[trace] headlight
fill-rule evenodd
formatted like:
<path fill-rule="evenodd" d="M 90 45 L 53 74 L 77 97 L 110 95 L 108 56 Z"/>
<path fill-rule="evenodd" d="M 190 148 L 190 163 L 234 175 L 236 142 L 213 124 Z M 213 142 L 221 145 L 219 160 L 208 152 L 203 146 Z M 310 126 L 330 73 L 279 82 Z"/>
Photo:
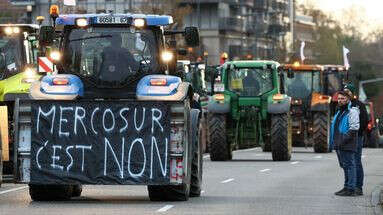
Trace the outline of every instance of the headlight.
<path fill-rule="evenodd" d="M 24 71 L 24 78 L 22 79 L 22 83 L 31 83 L 37 80 L 38 78 L 36 71 L 34 68 L 27 67 Z"/>
<path fill-rule="evenodd" d="M 4 30 L 5 34 L 9 35 L 13 33 L 13 31 L 11 27 L 6 27 Z"/>
<path fill-rule="evenodd" d="M 173 59 L 173 53 L 168 51 L 164 51 L 161 56 L 163 61 L 166 62 L 168 62 Z"/>
<path fill-rule="evenodd" d="M 17 34 L 20 33 L 20 29 L 18 27 L 14 27 L 13 29 L 13 33 Z"/>
<path fill-rule="evenodd" d="M 76 20 L 76 25 L 79 27 L 86 27 L 88 24 L 88 22 L 86 18 L 81 18 Z"/>
<path fill-rule="evenodd" d="M 55 50 L 50 53 L 50 58 L 55 61 L 59 61 L 61 58 L 61 53 L 59 51 L 55 51 Z"/>
<path fill-rule="evenodd" d="M 138 19 L 134 19 L 133 25 L 138 28 L 144 27 L 145 25 L 145 20 L 140 18 L 136 18 Z"/>

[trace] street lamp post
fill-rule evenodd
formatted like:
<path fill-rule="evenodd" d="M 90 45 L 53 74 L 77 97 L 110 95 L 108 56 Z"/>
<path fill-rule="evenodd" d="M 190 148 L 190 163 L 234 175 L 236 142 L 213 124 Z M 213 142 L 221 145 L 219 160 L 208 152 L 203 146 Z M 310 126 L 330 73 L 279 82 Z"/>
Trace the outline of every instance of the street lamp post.
<path fill-rule="evenodd" d="M 27 22 L 28 24 L 32 24 L 32 5 L 27 5 L 26 9 L 27 11 Z"/>

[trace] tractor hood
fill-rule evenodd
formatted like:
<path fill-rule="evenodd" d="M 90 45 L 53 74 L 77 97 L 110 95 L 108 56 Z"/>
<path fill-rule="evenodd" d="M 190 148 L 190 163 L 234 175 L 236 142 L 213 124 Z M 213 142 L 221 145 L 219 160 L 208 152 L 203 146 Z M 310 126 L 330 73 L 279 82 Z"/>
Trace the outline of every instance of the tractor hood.
<path fill-rule="evenodd" d="M 261 104 L 261 98 L 259 97 L 240 97 L 238 100 L 238 105 L 241 106 L 259 106 L 260 108 Z"/>
<path fill-rule="evenodd" d="M 30 86 L 32 82 L 39 79 L 39 75 L 36 74 L 32 76 L 34 77 L 29 77 L 27 74 L 22 72 L 23 73 L 19 73 L 1 81 L 0 82 L 0 101 L 4 101 L 4 96 L 7 94 L 23 94 L 24 92 L 26 95 L 29 91 Z"/>

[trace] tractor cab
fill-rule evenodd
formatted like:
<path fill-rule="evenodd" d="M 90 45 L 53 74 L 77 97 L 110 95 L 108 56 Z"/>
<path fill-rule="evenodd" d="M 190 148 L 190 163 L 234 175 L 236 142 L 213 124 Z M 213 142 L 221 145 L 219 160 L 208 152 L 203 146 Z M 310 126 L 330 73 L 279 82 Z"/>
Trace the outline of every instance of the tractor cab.
<path fill-rule="evenodd" d="M 331 96 L 331 113 L 333 114 L 335 113 L 335 109 L 338 102 L 337 97 L 337 91 L 338 91 L 342 90 L 345 84 L 345 83 L 348 79 L 348 68 L 342 65 L 323 65 L 324 69 L 324 86 L 323 84 L 324 90 L 324 94 L 327 95 Z"/>
<path fill-rule="evenodd" d="M 286 64 L 282 66 L 283 75 L 285 83 L 285 90 L 286 94 L 292 97 L 292 105 L 309 107 L 312 101 L 313 97 L 316 97 L 321 94 L 323 90 L 322 87 L 321 79 L 323 67 L 319 65 L 300 65 L 298 62 L 293 64 Z"/>
<path fill-rule="evenodd" d="M 39 27 L 38 25 L 28 24 L 2 24 L 0 27 L 0 87 L 2 91 L 0 98 L 1 101 L 14 101 L 16 97 L 26 97 L 30 84 L 39 77 L 36 71 L 38 47 L 37 34 Z"/>
<path fill-rule="evenodd" d="M 136 96 L 136 88 L 138 81 L 147 75 L 160 74 L 174 74 L 176 69 L 175 43 L 170 42 L 167 44 L 164 36 L 171 35 L 173 40 L 175 34 L 184 34 L 187 45 L 194 46 L 198 43 L 198 30 L 194 27 L 188 27 L 183 31 L 164 30 L 173 23 L 172 17 L 164 15 L 116 14 L 71 14 L 57 16 L 55 29 L 47 28 L 40 40 L 48 39 L 42 43 L 49 45 L 53 43 L 51 36 L 43 35 L 53 35 L 53 31 L 60 32 L 53 37 L 59 41 L 60 47 L 52 48 L 59 51 L 60 59 L 55 62 L 59 74 L 69 74 L 78 76 L 84 85 L 84 98 L 132 98 Z"/>

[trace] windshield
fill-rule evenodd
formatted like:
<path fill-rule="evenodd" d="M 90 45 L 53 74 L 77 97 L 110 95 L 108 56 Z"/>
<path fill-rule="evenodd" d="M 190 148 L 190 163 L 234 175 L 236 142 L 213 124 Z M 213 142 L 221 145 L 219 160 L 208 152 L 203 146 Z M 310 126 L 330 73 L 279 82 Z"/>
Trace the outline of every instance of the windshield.
<path fill-rule="evenodd" d="M 272 78 L 272 71 L 258 68 L 238 68 L 240 69 L 231 70 L 228 76 L 229 90 L 239 93 L 240 96 L 259 96 L 273 89 Z"/>
<path fill-rule="evenodd" d="M 158 62 L 158 47 L 152 30 L 133 30 L 128 28 L 110 27 L 106 28 L 96 27 L 98 28 L 80 29 L 73 29 L 70 34 L 64 57 L 65 68 L 71 71 L 65 71 L 80 75 L 80 76 L 89 78 L 95 81 L 99 84 L 111 87 L 116 86 L 126 85 L 133 79 L 137 79 L 138 73 L 141 75 L 148 72 L 157 70 Z"/>
<path fill-rule="evenodd" d="M 320 75 L 319 71 L 317 72 L 313 72 L 309 71 L 305 72 L 301 71 L 293 71 L 294 73 L 294 77 L 292 78 L 288 78 L 287 76 L 287 72 L 284 72 L 286 88 L 286 92 L 288 96 L 290 96 L 294 98 L 303 99 L 308 99 L 311 95 L 312 92 L 320 92 L 321 88 L 320 87 Z"/>
<path fill-rule="evenodd" d="M 9 70 L 18 70 L 22 64 L 21 50 L 21 46 L 20 45 L 21 41 L 19 37 L 9 37 L 2 35 L 0 35 L 0 68 L 3 74 L 3 70 L 5 67 Z"/>
<path fill-rule="evenodd" d="M 335 93 L 340 90 L 342 90 L 343 82 L 343 81 L 345 78 L 345 74 L 342 72 L 333 72 L 328 74 L 328 93 L 329 95 L 333 95 Z"/>

